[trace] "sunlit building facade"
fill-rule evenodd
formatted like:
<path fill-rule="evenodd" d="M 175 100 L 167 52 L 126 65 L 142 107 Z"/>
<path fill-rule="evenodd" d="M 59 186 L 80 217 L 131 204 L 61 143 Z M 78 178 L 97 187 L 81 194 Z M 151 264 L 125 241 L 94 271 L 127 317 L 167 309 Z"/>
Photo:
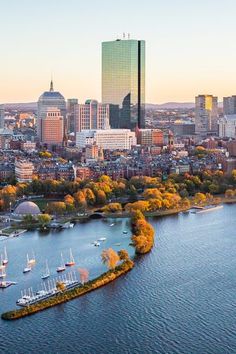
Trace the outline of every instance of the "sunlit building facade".
<path fill-rule="evenodd" d="M 120 110 L 119 119 L 119 128 L 135 129 L 136 127 L 141 128 L 145 128 L 145 41 L 139 40 L 123 39 L 125 40 L 120 40 L 104 42 L 102 44 L 102 102 L 107 104 L 118 105 Z"/>
<path fill-rule="evenodd" d="M 58 145 L 62 145 L 63 141 L 64 125 L 64 120 L 62 115 L 60 109 L 51 107 L 49 107 L 45 113 L 45 115 L 41 121 L 40 132 L 41 130 L 41 143 L 50 146 Z"/>
<path fill-rule="evenodd" d="M 216 134 L 218 130 L 218 98 L 211 95 L 200 95 L 195 98 L 195 130 L 196 134 L 198 134 L 202 136 L 213 133 Z"/>
<path fill-rule="evenodd" d="M 137 140 L 134 132 L 133 132 L 128 129 L 109 129 L 105 130 L 84 130 L 76 134 L 76 146 L 83 149 L 87 145 L 91 145 L 95 144 L 100 148 L 111 150 L 129 150 L 137 144 Z"/>

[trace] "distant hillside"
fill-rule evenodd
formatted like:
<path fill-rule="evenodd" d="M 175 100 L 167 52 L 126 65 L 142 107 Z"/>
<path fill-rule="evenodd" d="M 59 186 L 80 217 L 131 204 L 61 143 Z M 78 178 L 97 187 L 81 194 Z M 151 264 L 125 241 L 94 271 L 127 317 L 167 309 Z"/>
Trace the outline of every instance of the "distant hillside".
<path fill-rule="evenodd" d="M 27 111 L 33 111 L 37 110 L 37 103 L 35 102 L 30 102 L 28 103 L 8 103 L 4 104 L 4 106 L 6 111 L 10 110 Z"/>
<path fill-rule="evenodd" d="M 166 102 L 168 103 L 159 104 L 155 104 L 147 103 L 146 106 L 147 109 L 190 109 L 194 108 L 195 104 L 194 102 L 182 102 L 184 103 L 178 102 Z M 27 103 L 8 103 L 4 104 L 5 108 L 6 111 L 10 110 L 27 111 L 36 111 L 37 109 L 37 102 L 31 102 Z M 219 102 L 219 107 L 222 107 L 222 102 Z"/>
<path fill-rule="evenodd" d="M 166 102 L 168 103 L 160 104 L 148 104 L 147 102 L 146 107 L 148 109 L 189 109 L 194 108 L 195 104 L 196 103 L 190 102 L 185 102 L 181 103 L 177 102 Z"/>

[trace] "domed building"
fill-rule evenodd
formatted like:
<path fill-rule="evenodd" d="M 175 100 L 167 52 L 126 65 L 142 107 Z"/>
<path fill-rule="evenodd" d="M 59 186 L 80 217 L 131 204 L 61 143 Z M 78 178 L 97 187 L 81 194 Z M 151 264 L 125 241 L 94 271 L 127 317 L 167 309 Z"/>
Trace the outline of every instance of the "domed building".
<path fill-rule="evenodd" d="M 66 104 L 65 99 L 61 93 L 57 91 L 54 91 L 53 83 L 51 80 L 50 86 L 50 90 L 43 93 L 39 98 L 38 103 L 37 126 L 37 134 L 39 139 L 41 143 L 52 144 L 58 145 L 56 144 L 62 143 L 64 135 L 64 126 L 66 119 Z"/>
<path fill-rule="evenodd" d="M 41 212 L 38 206 L 34 202 L 30 201 L 26 201 L 19 204 L 14 211 L 14 214 L 18 216 L 22 216 L 30 214 L 33 215 L 37 215 L 41 214 Z"/>

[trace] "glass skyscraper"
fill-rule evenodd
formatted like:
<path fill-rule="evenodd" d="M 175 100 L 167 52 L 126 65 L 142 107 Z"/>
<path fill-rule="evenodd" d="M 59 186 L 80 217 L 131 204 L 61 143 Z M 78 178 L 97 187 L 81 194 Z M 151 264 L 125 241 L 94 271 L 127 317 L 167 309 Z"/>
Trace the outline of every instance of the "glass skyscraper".
<path fill-rule="evenodd" d="M 124 39 L 122 40 L 110 41 L 102 43 L 102 102 L 119 106 L 120 111 L 118 127 L 132 129 L 137 128 L 145 128 L 145 41 L 139 40 Z"/>

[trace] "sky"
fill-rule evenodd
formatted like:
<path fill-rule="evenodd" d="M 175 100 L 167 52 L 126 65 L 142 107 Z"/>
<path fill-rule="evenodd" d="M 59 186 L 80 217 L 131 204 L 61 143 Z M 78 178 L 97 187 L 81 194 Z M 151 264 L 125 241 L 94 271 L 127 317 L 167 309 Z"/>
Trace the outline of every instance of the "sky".
<path fill-rule="evenodd" d="M 130 33 L 132 38 L 146 40 L 146 103 L 179 102 L 192 102 L 197 94 L 212 94 L 218 96 L 220 100 L 225 96 L 236 94 L 236 23 L 235 19 L 236 7 L 236 0 L 144 0 L 19 0 L 0 0 L 0 103 L 13 102 L 36 102 L 41 92 L 48 90 L 52 73 L 55 88 L 67 98 L 78 98 L 80 103 L 91 97 L 101 101 L 101 42 L 121 38 L 123 33 Z"/>

